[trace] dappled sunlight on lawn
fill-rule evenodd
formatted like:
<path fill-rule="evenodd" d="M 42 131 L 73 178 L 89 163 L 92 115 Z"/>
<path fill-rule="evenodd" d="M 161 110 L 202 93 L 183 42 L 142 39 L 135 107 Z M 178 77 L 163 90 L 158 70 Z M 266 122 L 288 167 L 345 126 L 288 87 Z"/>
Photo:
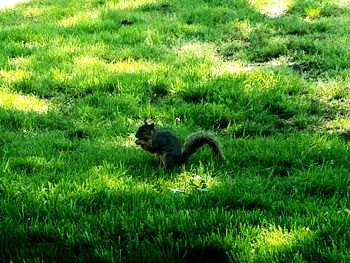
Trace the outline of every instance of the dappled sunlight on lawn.
<path fill-rule="evenodd" d="M 16 5 L 16 4 L 25 2 L 29 2 L 31 0 L 1 0 L 0 3 L 0 9 L 3 8 L 11 7 Z"/>
<path fill-rule="evenodd" d="M 137 0 L 133 1 L 127 0 L 124 0 L 120 1 L 109 1 L 107 4 L 108 7 L 112 9 L 122 10 L 133 9 L 140 7 L 144 5 L 149 4 L 155 3 L 158 1 L 152 0 Z"/>
<path fill-rule="evenodd" d="M 257 259 L 266 256 L 270 257 L 272 253 L 273 254 L 285 253 L 294 249 L 292 248 L 306 246 L 313 243 L 316 237 L 316 233 L 308 228 L 302 227 L 290 230 L 279 227 L 272 226 L 267 229 L 262 228 L 260 233 L 252 243 L 251 246 L 251 251 L 254 259 L 255 255 Z"/>
<path fill-rule="evenodd" d="M 213 73 L 215 76 L 228 75 L 235 75 L 240 73 L 249 72 L 254 70 L 265 69 L 270 69 L 280 67 L 286 67 L 294 65 L 290 58 L 284 57 L 279 57 L 281 58 L 274 59 L 270 61 L 262 63 L 255 63 L 243 64 L 242 62 L 238 61 L 233 61 L 223 62 L 219 64 L 218 63 L 218 67 L 213 68 Z"/>
<path fill-rule="evenodd" d="M 3 90 L 1 91 L 0 92 L 0 107 L 7 109 L 12 109 L 27 112 L 47 113 L 49 107 L 48 103 L 44 100 L 43 100 L 31 95 L 22 95 L 11 92 L 9 91 Z"/>
<path fill-rule="evenodd" d="M 119 146 L 121 146 L 127 148 L 134 148 L 136 147 L 135 140 L 136 139 L 134 135 L 135 134 L 130 134 L 129 136 L 125 137 L 120 137 Z"/>
<path fill-rule="evenodd" d="M 16 80 L 20 80 L 27 76 L 28 74 L 25 70 L 29 68 L 33 65 L 33 57 L 31 56 L 26 56 L 28 57 L 22 56 L 16 56 L 18 57 L 10 58 L 8 60 L 8 64 L 17 69 L 17 71 L 12 71 L 8 72 L 0 70 L 0 76 L 4 77 L 6 79 L 16 81 Z M 32 47 L 39 46 L 39 44 L 32 42 L 33 43 L 28 43 L 27 45 Z M 19 70 L 19 69 L 23 69 L 24 70 Z"/>
<path fill-rule="evenodd" d="M 212 175 L 208 168 L 203 164 L 197 164 L 196 168 L 188 169 L 180 173 L 172 180 L 168 182 L 169 189 L 178 190 L 185 193 L 189 193 L 200 192 L 204 193 L 207 191 L 216 191 L 210 189 L 213 187 L 217 187 L 221 183 L 221 179 L 219 179 Z M 177 194 L 177 191 L 171 191 Z"/>
<path fill-rule="evenodd" d="M 127 76 L 128 75 L 158 72 L 166 71 L 167 65 L 160 63 L 156 63 L 140 60 L 136 61 L 131 59 L 122 61 L 107 61 L 96 56 L 86 55 L 79 55 L 72 58 L 72 62 L 67 63 L 62 66 L 53 67 L 48 71 L 51 73 L 52 79 L 57 85 L 65 87 L 66 86 L 73 86 L 77 83 L 84 89 L 91 87 L 100 90 L 108 84 L 116 90 L 121 90 L 121 82 L 117 77 L 121 75 Z M 67 47 L 68 54 L 70 47 Z M 97 50 L 100 47 L 96 47 Z"/>
<path fill-rule="evenodd" d="M 133 189 L 145 189 L 150 187 L 145 183 L 141 182 L 135 183 L 130 176 L 127 176 L 128 173 L 126 169 L 122 167 L 115 168 L 112 164 L 106 162 L 101 165 L 92 167 L 88 173 L 90 175 L 86 179 L 78 188 L 80 188 L 79 192 L 83 192 L 90 191 L 94 189 L 99 188 L 106 190 L 123 190 L 125 191 Z"/>
<path fill-rule="evenodd" d="M 133 60 L 119 61 L 112 61 L 112 63 L 108 63 L 105 61 L 97 57 L 85 56 L 80 56 L 75 58 L 74 59 L 74 63 L 77 71 L 81 72 L 82 70 L 87 71 L 93 71 L 106 70 L 112 73 L 126 73 L 149 72 L 154 72 L 158 67 L 162 68 L 163 65 L 150 62 L 140 60 L 138 61 Z"/>
<path fill-rule="evenodd" d="M 280 0 L 282 1 L 276 0 L 249 0 L 250 4 L 259 12 L 269 17 L 274 18 L 279 17 L 283 15 L 296 5 L 301 4 L 294 0 Z M 336 0 L 332 1 L 329 2 L 333 2 L 334 6 L 337 6 L 341 8 L 348 8 L 350 5 L 350 1 L 348 0 Z M 312 2 L 310 2 L 310 7 L 306 8 L 305 11 L 307 13 L 308 17 L 313 17 L 313 15 L 309 13 L 316 12 L 315 17 L 319 15 L 320 10 L 321 9 L 312 7 Z"/>
<path fill-rule="evenodd" d="M 336 6 L 337 4 L 340 8 L 341 7 L 345 8 L 350 7 L 350 0 L 337 0 L 336 2 Z"/>
<path fill-rule="evenodd" d="M 135 144 L 135 141 L 136 139 L 133 133 L 129 133 L 131 134 L 120 136 L 113 136 L 113 138 L 110 137 L 106 138 L 100 138 L 97 140 L 100 145 L 104 145 L 105 147 L 112 148 L 122 147 L 125 148 L 133 148 L 135 149 L 139 147 Z"/>
<path fill-rule="evenodd" d="M 83 25 L 89 25 L 97 23 L 99 18 L 99 14 L 97 11 L 93 11 L 87 12 L 89 11 L 86 11 L 82 12 L 78 12 L 73 16 L 72 16 L 65 18 L 58 22 L 59 25 L 63 27 L 70 27 L 78 25 L 80 26 Z"/>
<path fill-rule="evenodd" d="M 194 42 L 192 43 L 186 43 L 175 51 L 179 56 L 184 57 L 193 58 L 191 57 L 199 58 L 203 58 L 211 60 L 218 60 L 218 58 L 215 50 L 215 46 L 211 44 L 207 43 L 198 43 Z"/>
<path fill-rule="evenodd" d="M 128 61 L 122 61 L 114 62 L 112 66 L 111 67 L 113 72 L 120 73 L 126 73 L 145 72 L 151 72 L 155 71 L 164 67 L 163 65 L 145 61 L 136 61 L 130 60 Z"/>
<path fill-rule="evenodd" d="M 260 12 L 261 13 L 266 15 L 270 17 L 277 17 L 281 16 L 287 12 L 293 4 L 295 2 L 292 0 L 284 0 L 280 1 L 276 0 L 250 0 L 250 2 L 254 8 Z"/>
<path fill-rule="evenodd" d="M 3 81 L 8 84 L 12 84 L 15 83 L 20 82 L 28 78 L 29 74 L 26 70 L 19 69 L 17 70 L 9 70 L 11 71 L 0 70 L 0 76 L 2 80 Z"/>
<path fill-rule="evenodd" d="M 1 10 L 0 47 L 0 147 L 2 151 L 0 167 L 0 229 L 4 229 L 0 239 L 0 261 L 58 261 L 129 262 L 137 259 L 141 262 L 181 261 L 258 262 L 346 261 L 349 257 L 348 212 L 350 156 L 350 94 L 349 90 L 350 26 L 348 11 L 350 0 L 305 1 L 299 0 L 240 0 L 236 1 L 182 0 L 30 0 L 11 9 Z M 135 131 L 145 120 L 154 122 L 160 130 L 173 130 L 182 146 L 188 136 L 197 131 L 205 131 L 217 138 L 226 157 L 225 161 L 216 160 L 209 147 L 205 146 L 193 154 L 187 163 L 170 169 L 163 168 L 153 155 L 135 144 Z"/>

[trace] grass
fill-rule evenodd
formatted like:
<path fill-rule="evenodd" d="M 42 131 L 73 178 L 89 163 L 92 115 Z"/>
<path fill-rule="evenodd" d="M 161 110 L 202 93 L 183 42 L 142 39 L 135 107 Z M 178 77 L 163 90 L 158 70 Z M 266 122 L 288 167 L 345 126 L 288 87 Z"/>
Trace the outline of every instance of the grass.
<path fill-rule="evenodd" d="M 74 1 L 33 0 L 13 8 L 0 11 L 0 229 L 0 261 L 9 262 L 298 262 L 350 262 L 350 216 L 350 156 L 349 152 L 350 126 L 349 64 L 350 58 L 350 22 L 348 1 L 266 1 L 146 0 L 124 1 L 98 0 Z M 157 127 L 174 130 L 182 142 L 191 132 L 207 130 L 215 134 L 222 144 L 227 159 L 227 163 L 214 163 L 208 150 L 197 152 L 186 166 L 170 171 L 155 166 L 153 157 L 135 146 L 133 134 L 144 119 L 153 120 Z M 201 175 L 210 191 L 202 193 L 192 181 Z M 169 189 L 182 189 L 185 193 L 172 193 Z"/>

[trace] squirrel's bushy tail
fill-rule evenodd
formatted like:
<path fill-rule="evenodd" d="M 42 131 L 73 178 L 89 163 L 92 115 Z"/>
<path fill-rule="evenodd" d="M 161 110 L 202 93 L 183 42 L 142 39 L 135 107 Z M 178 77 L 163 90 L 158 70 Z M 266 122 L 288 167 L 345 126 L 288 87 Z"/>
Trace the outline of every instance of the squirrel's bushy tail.
<path fill-rule="evenodd" d="M 203 132 L 199 132 L 191 135 L 187 138 L 182 150 L 181 161 L 181 163 L 186 163 L 191 155 L 198 151 L 201 147 L 207 144 L 210 148 L 215 157 L 219 159 L 225 159 L 225 158 L 222 151 L 220 143 L 212 136 L 207 133 Z"/>

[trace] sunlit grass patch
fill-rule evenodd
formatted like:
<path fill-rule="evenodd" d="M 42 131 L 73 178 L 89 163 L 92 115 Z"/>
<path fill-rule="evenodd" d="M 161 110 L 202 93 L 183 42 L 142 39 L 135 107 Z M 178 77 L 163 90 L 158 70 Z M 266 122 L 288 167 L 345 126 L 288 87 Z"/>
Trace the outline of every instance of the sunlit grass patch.
<path fill-rule="evenodd" d="M 134 182 L 126 167 L 117 167 L 113 164 L 105 162 L 100 165 L 92 167 L 88 173 L 86 180 L 84 182 L 84 187 L 80 189 L 84 191 L 91 191 L 92 189 L 109 190 L 115 191 L 118 190 L 122 190 L 127 191 L 129 187 L 136 187 L 139 189 L 149 188 L 148 185 L 141 182 Z M 77 192 L 80 192 L 78 187 Z"/>
<path fill-rule="evenodd" d="M 333 120 L 325 121 L 325 125 L 324 123 L 325 128 L 331 132 L 332 133 L 335 131 L 340 133 L 347 132 L 347 134 L 350 130 L 350 120 L 347 118 L 341 117 L 337 117 Z"/>
<path fill-rule="evenodd" d="M 230 30 L 232 30 L 234 35 L 241 39 L 246 40 L 250 39 L 251 36 L 255 29 L 255 28 L 249 20 L 246 20 L 242 21 L 238 21 L 232 22 L 229 24 L 233 26 L 232 27 Z"/>
<path fill-rule="evenodd" d="M 49 10 L 48 8 L 42 7 L 30 6 L 30 2 L 35 2 L 30 0 L 28 1 L 27 1 L 29 4 L 23 7 L 25 8 L 22 9 L 22 13 L 25 18 L 30 19 L 34 21 L 38 21 L 36 20 L 42 17 L 46 15 Z"/>
<path fill-rule="evenodd" d="M 58 24 L 63 27 L 71 27 L 77 25 L 81 26 L 82 25 L 92 25 L 98 21 L 99 21 L 100 15 L 99 13 L 95 11 L 92 11 L 90 12 L 85 11 L 77 14 L 74 14 L 73 16 L 62 19 Z"/>
<path fill-rule="evenodd" d="M 133 133 L 129 133 L 131 134 L 126 134 L 121 136 L 117 136 L 102 138 L 98 139 L 99 143 L 101 143 L 101 145 L 108 145 L 108 147 L 115 148 L 121 148 L 119 147 L 135 149 L 139 147 L 135 144 L 135 141 L 136 139 Z"/>
<path fill-rule="evenodd" d="M 180 57 L 194 57 L 200 59 L 214 60 L 218 60 L 217 56 L 216 58 L 216 53 L 213 45 L 209 44 L 201 43 L 186 43 L 186 44 L 178 48 L 177 53 Z"/>
<path fill-rule="evenodd" d="M 350 1 L 348 0 L 337 0 L 336 2 L 335 0 L 335 4 L 339 6 L 340 7 L 345 8 L 343 7 L 349 8 L 350 6 Z"/>
<path fill-rule="evenodd" d="M 145 73 L 158 72 L 167 71 L 169 67 L 166 64 L 162 63 L 155 63 L 144 60 L 132 61 L 134 60 L 131 60 L 127 61 L 118 61 L 114 62 L 111 66 L 111 71 L 114 73 Z"/>
<path fill-rule="evenodd" d="M 347 77 L 344 79 L 339 78 L 335 78 L 329 79 L 325 81 L 319 81 L 313 85 L 313 89 L 316 94 L 321 98 L 324 100 L 329 100 L 336 99 L 334 100 L 349 99 L 350 97 L 349 93 L 350 87 Z"/>
<path fill-rule="evenodd" d="M 215 76 L 228 75 L 233 75 L 250 72 L 250 71 L 254 71 L 266 69 L 270 69 L 277 68 L 293 66 L 294 63 L 291 60 L 291 58 L 285 57 L 279 57 L 278 59 L 274 59 L 270 61 L 263 63 L 252 63 L 248 64 L 244 63 L 241 61 L 233 61 L 218 63 L 216 67 L 213 68 L 213 73 Z"/>
<path fill-rule="evenodd" d="M 28 71 L 19 69 L 20 70 L 13 70 L 9 71 L 1 70 L 0 73 L 1 78 L 2 76 L 2 81 L 6 84 L 10 84 L 23 81 L 29 77 L 29 75 Z"/>
<path fill-rule="evenodd" d="M 292 230 L 284 229 L 281 227 L 274 227 L 274 226 L 267 229 L 263 229 L 256 239 L 252 244 L 252 248 L 251 252 L 253 256 L 260 259 L 265 258 L 265 260 L 272 260 L 278 258 L 279 253 L 287 253 L 297 247 L 309 246 L 317 237 L 317 233 L 309 229 L 304 227 L 297 229 Z"/>
<path fill-rule="evenodd" d="M 49 108 L 49 103 L 44 100 L 34 97 L 36 96 L 26 95 L 22 95 L 7 91 L 2 90 L 4 91 L 0 91 L 0 107 L 7 109 L 11 109 L 23 111 L 28 112 L 26 111 L 31 111 L 39 113 L 45 113 L 47 112 Z"/>
<path fill-rule="evenodd" d="M 9 8 L 13 7 L 17 4 L 20 3 L 24 3 L 29 1 L 31 0 L 2 0 L 0 4 L 0 9 L 3 8 Z"/>
<path fill-rule="evenodd" d="M 116 1 L 107 1 L 107 7 L 112 8 L 110 9 L 124 10 L 135 9 L 144 6 L 144 5 L 156 3 L 158 1 L 152 0 L 138 0 L 134 1 L 122 0 L 120 1 L 114 2 Z"/>
<path fill-rule="evenodd" d="M 198 167 L 193 167 L 187 168 L 187 171 L 183 169 L 175 176 L 168 178 L 162 179 L 163 188 L 160 190 L 174 194 L 201 194 L 205 195 L 208 191 L 215 191 L 213 187 L 217 187 L 220 183 L 220 179 L 216 178 L 213 174 L 214 166 L 213 159 L 211 163 L 207 164 L 200 163 Z"/>
<path fill-rule="evenodd" d="M 321 9 L 318 7 L 307 7 L 306 9 L 305 7 L 305 12 L 307 16 L 307 18 L 313 20 L 319 17 L 321 12 Z"/>
<path fill-rule="evenodd" d="M 33 64 L 33 57 L 29 56 L 25 57 L 23 56 L 20 56 L 16 57 L 8 59 L 8 64 L 13 67 L 24 70 L 30 68 Z M 16 78 L 19 79 L 23 78 L 27 75 L 24 71 L 14 72 L 13 71 L 13 75 L 15 76 L 11 77 L 10 73 L 2 72 L 0 70 L 0 77 L 3 73 L 5 79 L 6 79 L 6 75 L 10 80 L 12 79 L 16 80 Z M 17 74 L 17 78 L 16 76 Z"/>
<path fill-rule="evenodd" d="M 291 0 L 285 0 L 281 1 L 271 0 L 250 0 L 250 2 L 254 8 L 255 7 L 261 13 L 270 17 L 277 17 L 281 16 L 285 13 L 291 8 L 295 1 Z"/>
<path fill-rule="evenodd" d="M 123 73 L 144 73 L 151 72 L 159 70 L 163 70 L 167 68 L 166 64 L 158 63 L 154 63 L 144 60 L 139 60 L 137 61 L 132 59 L 124 61 L 114 61 L 108 62 L 98 57 L 94 57 L 86 55 L 87 56 L 79 56 L 74 58 L 74 65 L 75 63 L 74 71 L 79 72 L 86 71 L 91 73 L 95 72 L 102 73 L 104 72 L 112 74 Z"/>
<path fill-rule="evenodd" d="M 72 87 L 76 86 L 75 93 L 91 93 L 91 91 L 104 91 L 108 90 L 109 92 L 118 91 L 120 92 L 126 84 L 125 80 L 128 81 L 127 88 L 129 91 L 134 90 L 138 90 L 142 88 L 142 86 L 148 86 L 148 83 L 154 83 L 152 81 L 160 78 L 157 74 L 161 75 L 166 74 L 170 67 L 163 63 L 156 63 L 144 60 L 133 60 L 133 59 L 121 61 L 120 60 L 110 61 L 97 56 L 81 55 L 72 57 L 72 62 L 64 63 L 56 67 L 52 67 L 49 71 L 52 77 L 50 80 L 51 85 L 60 90 L 62 89 L 73 93 Z"/>
<path fill-rule="evenodd" d="M 174 65 L 179 68 L 179 71 L 188 76 L 199 81 L 207 79 L 211 74 L 213 70 L 217 65 L 221 63 L 220 58 L 213 45 L 208 43 L 187 43 L 178 47 L 174 48 L 174 50 L 176 57 Z"/>
<path fill-rule="evenodd" d="M 82 69 L 85 69 L 87 71 L 101 70 L 102 71 L 108 66 L 105 62 L 98 57 L 84 56 L 74 57 L 75 70 L 78 72 L 82 72 Z"/>

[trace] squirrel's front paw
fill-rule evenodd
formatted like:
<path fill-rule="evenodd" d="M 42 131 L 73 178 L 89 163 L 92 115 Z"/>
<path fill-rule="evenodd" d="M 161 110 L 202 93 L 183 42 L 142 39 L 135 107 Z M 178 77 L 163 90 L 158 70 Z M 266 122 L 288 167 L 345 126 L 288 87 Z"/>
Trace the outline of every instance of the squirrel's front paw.
<path fill-rule="evenodd" d="M 135 142 L 136 145 L 140 145 L 144 144 L 144 141 L 140 139 L 137 139 Z"/>

